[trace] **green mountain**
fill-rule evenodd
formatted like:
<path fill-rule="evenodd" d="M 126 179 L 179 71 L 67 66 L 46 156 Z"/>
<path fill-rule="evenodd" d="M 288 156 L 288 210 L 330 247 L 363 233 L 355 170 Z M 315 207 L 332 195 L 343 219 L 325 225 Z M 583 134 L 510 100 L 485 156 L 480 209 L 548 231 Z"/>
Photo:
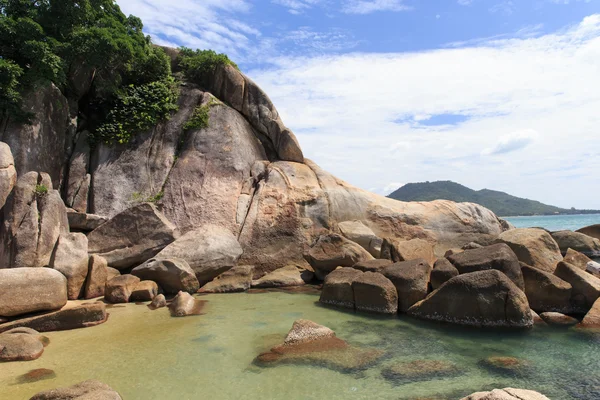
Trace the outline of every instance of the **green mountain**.
<path fill-rule="evenodd" d="M 443 199 L 458 202 L 470 202 L 479 204 L 491 210 L 499 216 L 513 216 L 536 215 L 594 213 L 600 212 L 597 210 L 588 210 L 566 209 L 544 204 L 537 201 L 516 197 L 503 192 L 486 189 L 476 191 L 467 187 L 451 181 L 438 181 L 434 182 L 410 183 L 403 186 L 387 196 L 393 199 L 404 201 L 431 201 L 439 199 Z"/>

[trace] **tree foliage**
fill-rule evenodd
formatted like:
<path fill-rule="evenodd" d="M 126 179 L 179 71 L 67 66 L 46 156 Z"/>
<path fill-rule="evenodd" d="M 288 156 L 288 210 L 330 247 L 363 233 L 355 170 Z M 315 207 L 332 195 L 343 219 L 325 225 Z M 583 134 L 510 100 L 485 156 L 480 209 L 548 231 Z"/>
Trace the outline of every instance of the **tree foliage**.
<path fill-rule="evenodd" d="M 185 75 L 188 80 L 195 82 L 203 83 L 206 78 L 211 76 L 217 66 L 222 65 L 231 65 L 237 68 L 239 67 L 224 54 L 219 54 L 212 50 L 195 50 L 195 51 L 185 47 L 181 47 L 180 50 L 179 66 L 183 69 Z"/>

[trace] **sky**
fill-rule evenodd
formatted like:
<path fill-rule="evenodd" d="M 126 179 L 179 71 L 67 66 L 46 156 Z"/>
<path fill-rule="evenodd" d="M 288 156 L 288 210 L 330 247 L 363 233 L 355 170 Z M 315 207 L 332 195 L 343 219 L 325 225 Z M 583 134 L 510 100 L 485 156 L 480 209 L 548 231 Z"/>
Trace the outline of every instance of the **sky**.
<path fill-rule="evenodd" d="M 117 0 L 124 13 L 139 16 L 156 44 L 215 50 L 226 54 L 271 97 L 286 125 L 296 133 L 306 157 L 353 185 L 385 195 L 408 182 L 452 180 L 477 190 L 487 188 L 568 208 L 600 209 L 600 0 L 139 0 Z"/>

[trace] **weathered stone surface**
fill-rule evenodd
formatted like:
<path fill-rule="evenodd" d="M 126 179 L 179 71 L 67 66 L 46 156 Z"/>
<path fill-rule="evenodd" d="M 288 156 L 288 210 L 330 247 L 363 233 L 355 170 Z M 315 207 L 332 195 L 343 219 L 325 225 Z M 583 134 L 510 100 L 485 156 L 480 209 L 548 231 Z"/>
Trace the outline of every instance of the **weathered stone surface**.
<path fill-rule="evenodd" d="M 170 311 L 172 316 L 177 317 L 182 317 L 201 314 L 202 309 L 205 302 L 201 300 L 196 299 L 188 293 L 180 291 L 173 299 L 169 306 Z"/>
<path fill-rule="evenodd" d="M 572 308 L 571 304 L 572 288 L 570 284 L 554 275 L 539 269 L 521 263 L 521 268 L 525 284 L 525 291 L 530 307 L 534 310 L 538 312 L 554 311 L 559 312 L 570 312 Z"/>
<path fill-rule="evenodd" d="M 416 238 L 418 239 L 405 240 L 389 239 L 385 239 L 382 245 L 381 257 L 392 260 L 394 262 L 409 261 L 418 259 L 422 259 L 432 264 L 435 262 L 436 258 L 434 254 L 434 248 L 432 244 L 425 240 Z"/>
<path fill-rule="evenodd" d="M 105 291 L 105 300 L 113 304 L 120 303 L 125 303 L 129 302 L 132 293 L 136 286 L 141 281 L 138 277 L 130 274 L 126 274 L 114 278 L 106 282 Z"/>
<path fill-rule="evenodd" d="M 75 300 L 84 294 L 84 285 L 88 272 L 89 257 L 88 254 L 88 238 L 82 233 L 67 233 L 60 235 L 51 262 L 51 267 L 60 272 L 67 278 L 67 292 L 69 300 Z"/>
<path fill-rule="evenodd" d="M 382 371 L 382 375 L 395 383 L 410 383 L 420 381 L 424 381 L 460 375 L 462 371 L 457 365 L 451 362 L 443 360 L 414 360 L 416 361 L 398 363 L 388 366 Z"/>
<path fill-rule="evenodd" d="M 149 306 L 150 308 L 154 310 L 160 308 L 166 307 L 167 305 L 166 299 L 164 295 L 163 294 L 159 294 L 154 298 Z"/>
<path fill-rule="evenodd" d="M 524 289 L 524 283 L 518 258 L 517 258 L 512 249 L 503 243 L 493 245 L 471 250 L 466 250 L 462 253 L 456 254 L 448 257 L 448 259 L 458 270 L 461 274 L 492 269 L 501 271 L 509 278 L 522 290 Z"/>
<path fill-rule="evenodd" d="M 2 243 L 0 247 L 0 265 L 6 268 L 35 267 L 41 267 L 48 266 L 59 235 L 68 231 L 68 223 L 66 213 L 66 209 L 58 191 L 52 189 L 52 183 L 50 177 L 44 173 L 30 172 L 21 176 L 6 202 L 4 209 L 4 220 L 0 236 Z"/>
<path fill-rule="evenodd" d="M 432 268 L 428 262 L 423 259 L 415 259 L 415 260 L 399 262 L 389 265 L 380 272 L 393 283 L 397 290 L 399 305 L 398 303 L 398 312 L 405 312 L 416 303 L 422 300 L 427 296 L 430 277 Z"/>
<path fill-rule="evenodd" d="M 398 296 L 395 285 L 387 278 L 381 274 L 376 272 L 365 272 L 357 277 L 352 283 L 352 289 L 354 296 L 354 301 L 356 310 L 361 311 L 372 312 L 386 314 L 395 314 L 398 310 Z"/>
<path fill-rule="evenodd" d="M 156 259 L 171 259 L 175 258 L 185 260 L 193 270 L 201 286 L 210 281 L 220 274 L 235 266 L 243 251 L 235 236 L 229 231 L 221 227 L 213 225 L 205 225 L 185 234 L 169 245 L 156 256 Z"/>
<path fill-rule="evenodd" d="M 321 235 L 312 248 L 308 251 L 307 258 L 312 267 L 314 268 L 317 278 L 322 280 L 332 271 L 339 267 L 351 267 L 360 261 L 372 260 L 373 258 L 366 250 L 356 243 L 336 234 L 329 234 L 325 235 Z"/>
<path fill-rule="evenodd" d="M 336 337 L 335 332 L 326 327 L 309 320 L 301 319 L 295 321 L 291 329 L 286 336 L 283 345 L 286 346 L 296 345 L 309 343 L 313 341 L 324 339 L 328 339 Z"/>
<path fill-rule="evenodd" d="M 87 131 L 83 131 L 79 135 L 72 155 L 69 162 L 69 166 L 67 187 L 65 204 L 69 207 L 80 213 L 86 213 L 88 208 L 88 197 L 91 181 L 91 175 L 88 173 L 90 164 L 90 149 Z"/>
<path fill-rule="evenodd" d="M 280 287 L 301 286 L 313 280 L 314 276 L 313 272 L 303 268 L 293 265 L 289 265 L 271 272 L 256 280 L 252 281 L 252 287 L 257 288 L 271 288 Z"/>
<path fill-rule="evenodd" d="M 580 229 L 575 232 L 581 233 L 596 239 L 600 240 L 600 224 L 596 224 L 594 225 L 588 226 Z"/>
<path fill-rule="evenodd" d="M 392 264 L 392 261 L 387 259 L 374 259 L 372 260 L 360 261 L 353 265 L 352 268 L 357 269 L 364 272 L 381 272 L 381 270 L 387 266 Z"/>
<path fill-rule="evenodd" d="M 409 309 L 408 314 L 420 318 L 448 322 L 464 325 L 481 326 L 499 326 L 515 328 L 531 327 L 533 323 L 529 306 L 526 296 L 516 285 L 501 272 L 493 269 L 468 273 L 457 276 L 448 281 L 437 290 L 433 292 L 424 300 L 417 303 Z"/>
<path fill-rule="evenodd" d="M 445 258 L 439 258 L 435 263 L 430 275 L 430 282 L 433 290 L 437 289 L 443 284 L 454 277 L 459 275 L 459 271 Z"/>
<path fill-rule="evenodd" d="M 573 326 L 578 324 L 579 320 L 564 314 L 556 312 L 545 312 L 540 314 L 540 316 L 548 325 L 563 326 Z"/>
<path fill-rule="evenodd" d="M 17 180 L 17 173 L 14 164 L 14 160 L 9 146 L 5 142 L 0 142 L 0 210 L 3 207 L 8 197 L 15 185 Z"/>
<path fill-rule="evenodd" d="M 201 293 L 219 293 L 242 292 L 248 290 L 252 285 L 252 279 L 254 267 L 252 266 L 236 266 L 218 276 L 212 281 L 203 286 L 200 290 Z"/>
<path fill-rule="evenodd" d="M 586 235 L 582 233 L 565 230 L 562 231 L 552 232 L 552 236 L 559 245 L 561 252 L 566 253 L 569 248 L 579 252 L 587 256 L 594 257 L 600 256 L 600 240 Z"/>
<path fill-rule="evenodd" d="M 104 296 L 106 283 L 108 279 L 107 262 L 103 257 L 96 255 L 92 255 L 89 257 L 87 278 L 84 287 L 84 298 L 89 299 Z"/>
<path fill-rule="evenodd" d="M 540 327 L 549 325 L 533 310 L 531 310 L 532 317 L 533 319 L 533 323 L 534 327 L 536 326 Z"/>
<path fill-rule="evenodd" d="M 587 328 L 600 328 L 600 298 L 594 302 L 592 307 L 585 316 L 583 320 L 580 325 L 580 327 Z"/>
<path fill-rule="evenodd" d="M 175 294 L 180 291 L 184 291 L 192 294 L 198 291 L 200 287 L 198 280 L 194 272 L 186 261 L 181 259 L 166 259 L 154 258 L 147 261 L 143 264 L 133 269 L 130 274 L 138 277 L 143 280 L 150 280 L 156 282 L 163 290 L 166 294 Z"/>
<path fill-rule="evenodd" d="M 0 325 L 0 333 L 8 330 L 20 327 L 27 327 L 35 330 L 39 332 L 44 332 L 69 330 L 94 326 L 105 322 L 108 317 L 105 304 L 98 302 L 93 303 L 89 303 L 69 308 L 67 307 L 59 311 L 18 320 Z"/>
<path fill-rule="evenodd" d="M 591 261 L 586 264 L 586 271 L 596 277 L 599 277 L 600 279 L 600 263 L 593 261 Z"/>
<path fill-rule="evenodd" d="M 121 396 L 109 386 L 96 380 L 88 380 L 69 387 L 62 388 L 41 392 L 33 396 L 30 400 L 122 400 Z"/>
<path fill-rule="evenodd" d="M 550 400 L 549 398 L 537 392 L 529 390 L 523 389 L 505 388 L 503 389 L 495 389 L 489 392 L 478 392 L 466 397 L 460 400 Z"/>
<path fill-rule="evenodd" d="M 67 215 L 70 229 L 72 230 L 88 232 L 92 231 L 108 221 L 108 218 L 93 214 L 88 214 L 84 212 L 79 212 L 72 210 L 67 210 Z"/>
<path fill-rule="evenodd" d="M 47 268 L 16 268 L 14 269 L 0 269 L 0 316 L 10 317 L 38 311 L 47 311 L 61 309 L 67 302 L 67 280 L 60 272 Z"/>
<path fill-rule="evenodd" d="M 592 261 L 590 258 L 581 253 L 569 248 L 566 253 L 564 258 L 564 262 L 568 263 L 580 269 L 585 271 L 588 263 Z"/>
<path fill-rule="evenodd" d="M 145 280 L 146 281 L 141 281 L 135 285 L 131 293 L 129 300 L 133 302 L 139 302 L 152 301 L 158 294 L 159 289 L 157 284 L 153 281 Z"/>
<path fill-rule="evenodd" d="M 597 299 L 600 297 L 600 279 L 569 264 L 564 262 L 559 262 L 555 271 L 553 274 L 572 285 L 572 297 L 580 296 L 584 301 L 581 305 L 585 311 L 589 310 Z"/>
<path fill-rule="evenodd" d="M 352 283 L 363 274 L 363 272 L 352 268 L 340 268 L 335 270 L 326 276 L 319 301 L 322 303 L 341 307 L 354 309 L 355 305 L 354 300 L 354 295 L 352 287 Z"/>
<path fill-rule="evenodd" d="M 378 258 L 380 257 L 383 240 L 376 235 L 370 228 L 360 221 L 356 220 L 357 221 L 344 221 L 339 223 L 338 226 L 343 236 L 361 246 L 370 253 L 373 257 Z"/>
<path fill-rule="evenodd" d="M 5 333 L 0 335 L 0 362 L 21 361 L 31 361 L 40 357 L 44 351 L 44 345 L 38 336 L 27 333 Z"/>
<path fill-rule="evenodd" d="M 563 259 L 558 245 L 549 233 L 542 229 L 530 228 L 520 228 L 514 229 L 504 232 L 498 237 L 497 242 L 506 244 L 510 247 L 521 262 L 544 271 L 553 273 L 557 263 Z"/>
<path fill-rule="evenodd" d="M 140 264 L 152 257 L 176 239 L 178 235 L 176 229 L 154 205 L 149 203 L 143 203 L 120 213 L 93 231 L 88 235 L 89 253 L 98 254 L 107 260 L 109 266 L 119 269 L 123 269 Z"/>
<path fill-rule="evenodd" d="M 106 280 L 108 281 L 115 277 L 117 277 L 121 275 L 121 273 L 120 271 L 116 269 L 111 267 L 107 267 L 106 269 L 107 273 L 107 278 Z"/>

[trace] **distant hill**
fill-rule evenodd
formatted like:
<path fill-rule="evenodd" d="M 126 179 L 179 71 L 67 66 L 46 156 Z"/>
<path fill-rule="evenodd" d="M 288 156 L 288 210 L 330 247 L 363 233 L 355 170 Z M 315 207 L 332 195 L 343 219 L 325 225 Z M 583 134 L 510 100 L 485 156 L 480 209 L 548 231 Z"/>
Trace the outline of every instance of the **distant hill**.
<path fill-rule="evenodd" d="M 435 181 L 437 182 L 410 183 L 403 186 L 387 196 L 393 199 L 404 201 L 431 201 L 439 199 L 443 199 L 458 202 L 470 202 L 479 204 L 491 210 L 499 216 L 514 216 L 537 215 L 564 214 L 595 213 L 599 213 L 600 211 L 596 210 L 586 210 L 566 209 L 544 204 L 537 201 L 516 197 L 503 192 L 486 189 L 476 191 L 467 187 L 451 181 Z"/>

